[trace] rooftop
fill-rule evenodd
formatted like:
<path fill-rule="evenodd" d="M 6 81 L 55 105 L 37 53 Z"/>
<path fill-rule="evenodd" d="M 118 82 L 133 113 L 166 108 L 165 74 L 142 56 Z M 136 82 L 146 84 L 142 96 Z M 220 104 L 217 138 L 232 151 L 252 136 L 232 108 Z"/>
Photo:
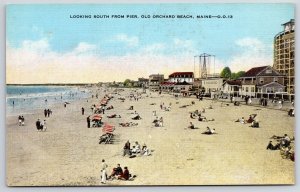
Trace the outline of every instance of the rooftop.
<path fill-rule="evenodd" d="M 256 67 L 252 68 L 245 73 L 242 77 L 253 77 L 258 75 L 256 74 L 258 74 L 262 71 L 268 67 L 270 66 L 262 66 L 260 67 Z"/>
<path fill-rule="evenodd" d="M 193 76 L 195 74 L 192 72 L 175 72 L 171 74 L 170 73 L 169 77 L 173 77 L 182 75 L 186 75 L 189 76 L 189 75 Z"/>

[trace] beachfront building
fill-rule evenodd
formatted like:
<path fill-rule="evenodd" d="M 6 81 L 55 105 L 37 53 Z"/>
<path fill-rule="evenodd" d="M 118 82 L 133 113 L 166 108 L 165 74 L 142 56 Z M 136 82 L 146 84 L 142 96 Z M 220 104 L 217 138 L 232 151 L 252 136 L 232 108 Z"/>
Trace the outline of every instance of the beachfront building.
<path fill-rule="evenodd" d="M 241 80 L 228 80 L 223 83 L 223 94 L 233 96 L 238 96 L 240 95 L 241 85 Z"/>
<path fill-rule="evenodd" d="M 176 82 L 174 83 L 181 82 L 193 83 L 194 79 L 194 73 L 192 72 L 175 72 L 171 74 L 170 73 L 168 81 L 171 82 Z"/>
<path fill-rule="evenodd" d="M 281 25 L 283 25 L 283 31 L 279 32 L 274 38 L 274 61 L 273 68 L 286 76 L 284 84 L 286 86 L 288 94 L 294 94 L 295 92 L 295 83 L 294 66 L 295 44 L 295 23 L 294 19 L 292 19 L 288 22 Z"/>
<path fill-rule="evenodd" d="M 221 93 L 221 92 L 223 89 L 223 85 L 224 79 L 222 78 L 208 78 L 206 79 L 201 79 L 201 86 L 204 91 L 205 89 L 205 94 L 217 94 Z"/>
<path fill-rule="evenodd" d="M 241 81 L 241 87 L 240 94 L 243 96 L 259 97 L 263 97 L 272 98 L 276 92 L 284 92 L 285 88 L 284 83 L 284 78 L 285 76 L 281 74 L 270 66 L 263 66 L 261 67 L 256 67 L 252 68 L 246 72 L 243 76 L 239 78 Z"/>
<path fill-rule="evenodd" d="M 164 80 L 164 75 L 162 74 L 153 74 L 149 76 L 149 90 L 152 91 L 159 91 L 160 89 L 160 85 Z"/>
<path fill-rule="evenodd" d="M 138 84 L 137 82 L 138 87 L 148 88 L 149 84 L 149 79 L 145 78 L 138 78 Z"/>
<path fill-rule="evenodd" d="M 184 94 L 182 95 L 185 96 L 189 95 L 189 94 L 192 89 L 193 85 L 192 83 L 189 83 L 185 81 L 183 82 L 178 82 L 174 84 L 174 87 L 173 92 L 178 93 Z"/>
<path fill-rule="evenodd" d="M 173 91 L 175 83 L 176 82 L 174 82 L 165 81 L 161 83 L 160 86 L 160 90 L 164 92 L 169 92 Z"/>

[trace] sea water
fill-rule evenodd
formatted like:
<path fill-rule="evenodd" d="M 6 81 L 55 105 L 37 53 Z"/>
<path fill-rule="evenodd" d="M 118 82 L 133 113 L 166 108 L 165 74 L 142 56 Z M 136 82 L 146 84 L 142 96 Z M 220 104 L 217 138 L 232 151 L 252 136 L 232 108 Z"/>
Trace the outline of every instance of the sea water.
<path fill-rule="evenodd" d="M 90 96 L 90 92 L 83 87 L 61 86 L 11 86 L 7 86 L 6 105 L 6 109 L 7 115 L 19 115 L 29 113 L 37 109 L 46 109 L 51 108 L 55 104 L 67 102 L 71 103 L 71 102 L 76 100 L 88 98 Z"/>

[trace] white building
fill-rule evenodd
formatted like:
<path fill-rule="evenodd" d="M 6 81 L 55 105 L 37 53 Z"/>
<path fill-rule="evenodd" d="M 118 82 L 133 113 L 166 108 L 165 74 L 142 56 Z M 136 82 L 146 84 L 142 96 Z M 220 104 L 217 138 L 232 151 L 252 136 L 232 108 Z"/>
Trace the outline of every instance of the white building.
<path fill-rule="evenodd" d="M 241 93 L 241 80 L 228 80 L 224 82 L 223 87 L 223 93 L 226 94 L 234 96 L 239 96 Z"/>
<path fill-rule="evenodd" d="M 193 83 L 194 79 L 194 73 L 192 72 L 176 72 L 172 73 L 170 76 L 169 74 L 169 78 L 168 81 L 170 82 L 179 83 L 177 82 L 182 82 Z"/>
<path fill-rule="evenodd" d="M 201 86 L 203 90 L 204 88 L 206 94 L 207 93 L 213 93 L 211 92 L 217 93 L 222 91 L 223 89 L 223 80 L 224 82 L 223 78 L 208 78 L 206 79 L 201 79 Z"/>

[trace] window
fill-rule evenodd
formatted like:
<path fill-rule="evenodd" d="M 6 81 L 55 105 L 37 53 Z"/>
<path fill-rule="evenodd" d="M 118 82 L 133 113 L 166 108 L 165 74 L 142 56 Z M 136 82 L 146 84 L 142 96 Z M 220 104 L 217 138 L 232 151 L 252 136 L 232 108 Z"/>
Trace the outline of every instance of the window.
<path fill-rule="evenodd" d="M 276 82 L 278 82 L 278 77 L 274 77 L 273 81 Z"/>
<path fill-rule="evenodd" d="M 251 92 L 255 92 L 254 89 L 254 87 L 251 87 Z"/>
<path fill-rule="evenodd" d="M 246 87 L 246 92 L 250 91 L 249 90 L 249 87 Z"/>
<path fill-rule="evenodd" d="M 260 78 L 259 79 L 259 80 L 261 84 L 264 83 L 264 78 L 262 77 Z"/>

